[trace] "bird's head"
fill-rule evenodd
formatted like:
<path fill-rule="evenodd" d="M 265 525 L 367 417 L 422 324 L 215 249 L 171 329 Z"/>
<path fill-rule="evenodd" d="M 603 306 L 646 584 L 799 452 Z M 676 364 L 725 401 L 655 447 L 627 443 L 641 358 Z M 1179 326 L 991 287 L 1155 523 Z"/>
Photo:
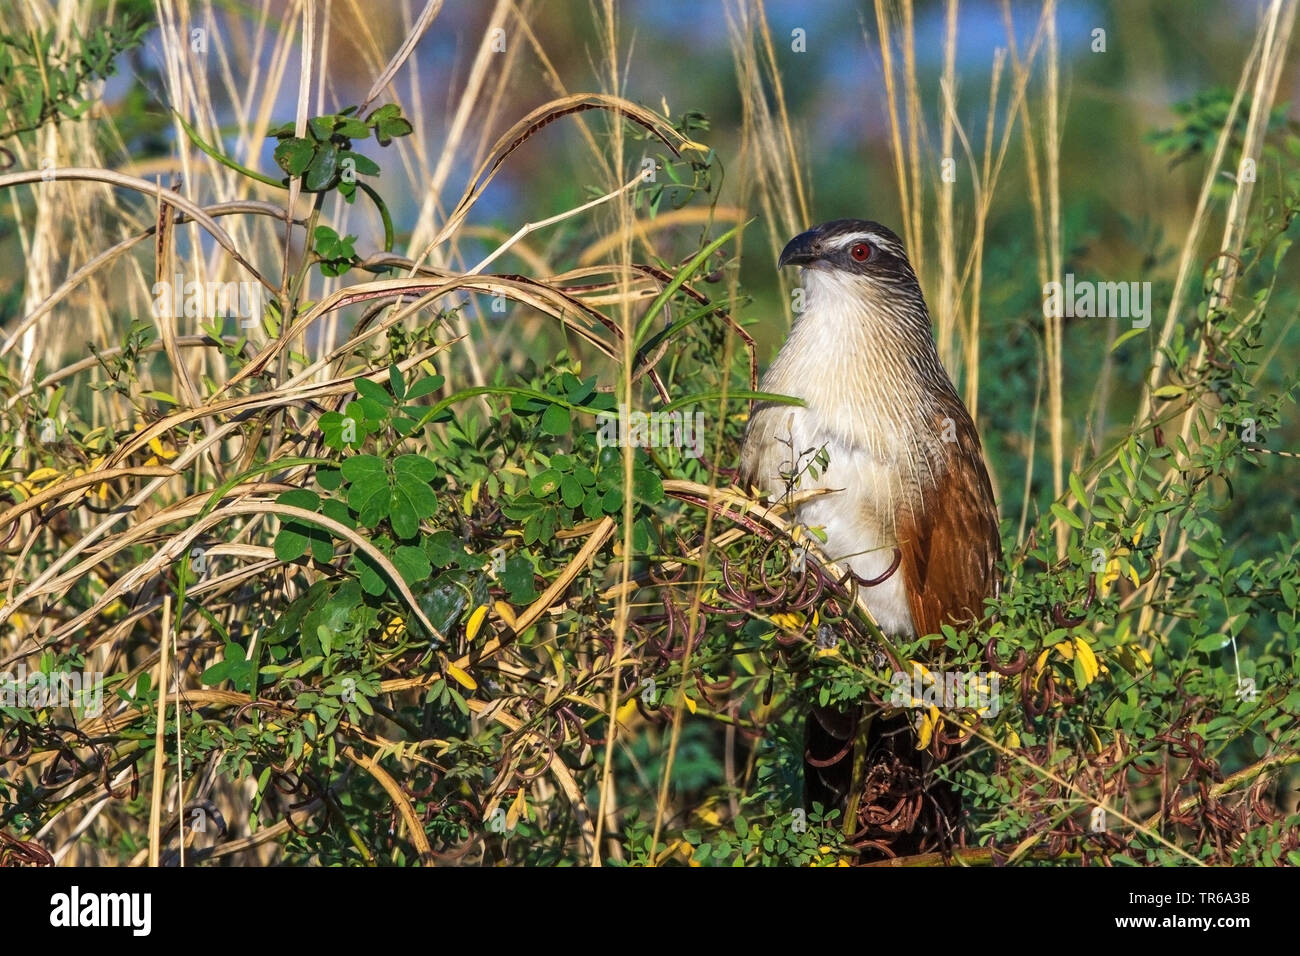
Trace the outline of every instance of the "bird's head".
<path fill-rule="evenodd" d="M 916 281 L 901 240 L 887 227 L 870 220 L 842 219 L 821 224 L 797 236 L 786 245 L 779 258 L 779 266 L 797 265 L 807 269 L 841 272 L 849 276 L 895 284 L 902 281 Z"/>
<path fill-rule="evenodd" d="M 823 223 L 797 236 L 786 245 L 779 258 L 779 266 L 796 265 L 802 268 L 802 282 L 810 298 L 806 307 L 815 310 L 848 308 L 876 320 L 869 323 L 876 333 L 905 332 L 929 340 L 930 321 L 920 286 L 900 238 L 887 227 L 870 220 L 842 219 Z"/>

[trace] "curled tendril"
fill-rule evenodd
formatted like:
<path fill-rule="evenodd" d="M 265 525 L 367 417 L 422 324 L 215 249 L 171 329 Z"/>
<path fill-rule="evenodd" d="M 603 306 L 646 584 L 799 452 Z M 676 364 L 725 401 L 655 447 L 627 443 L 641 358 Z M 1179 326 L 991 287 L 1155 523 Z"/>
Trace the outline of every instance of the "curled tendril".
<path fill-rule="evenodd" d="M 52 867 L 55 861 L 50 853 L 38 842 L 22 840 L 0 830 L 0 867 Z"/>
<path fill-rule="evenodd" d="M 1028 667 L 1028 656 L 1024 648 L 1018 648 L 1009 662 L 1001 663 L 998 658 L 996 647 L 996 638 L 990 637 L 985 643 L 985 659 L 990 669 L 1003 676 L 1015 676 L 1020 674 Z"/>
<path fill-rule="evenodd" d="M 1087 618 L 1086 612 L 1094 602 L 1096 595 L 1096 572 L 1089 574 L 1088 592 L 1082 604 L 1083 615 L 1072 617 L 1067 616 L 1065 605 L 1060 602 L 1054 604 L 1052 612 L 1053 618 L 1057 627 L 1070 628 L 1084 624 Z"/>

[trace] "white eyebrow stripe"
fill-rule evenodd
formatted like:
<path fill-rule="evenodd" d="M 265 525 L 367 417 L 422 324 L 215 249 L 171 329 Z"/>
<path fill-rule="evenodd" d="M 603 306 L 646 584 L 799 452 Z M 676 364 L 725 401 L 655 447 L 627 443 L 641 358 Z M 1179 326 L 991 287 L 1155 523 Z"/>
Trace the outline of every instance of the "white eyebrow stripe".
<path fill-rule="evenodd" d="M 841 250 L 859 242 L 868 241 L 878 246 L 888 247 L 892 244 L 887 242 L 879 235 L 868 232 L 859 232 L 833 238 L 828 243 L 829 249 L 836 251 Z"/>

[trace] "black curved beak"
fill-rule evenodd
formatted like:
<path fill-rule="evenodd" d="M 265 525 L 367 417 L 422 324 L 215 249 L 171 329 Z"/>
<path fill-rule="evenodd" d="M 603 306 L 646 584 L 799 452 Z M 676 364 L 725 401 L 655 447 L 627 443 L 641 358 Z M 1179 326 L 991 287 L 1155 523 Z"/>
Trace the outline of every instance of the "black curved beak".
<path fill-rule="evenodd" d="M 786 245 L 780 255 L 778 262 L 779 267 L 790 265 L 808 265 L 819 259 L 821 255 L 821 248 L 819 240 L 819 235 L 816 230 L 810 230 L 797 236 Z"/>

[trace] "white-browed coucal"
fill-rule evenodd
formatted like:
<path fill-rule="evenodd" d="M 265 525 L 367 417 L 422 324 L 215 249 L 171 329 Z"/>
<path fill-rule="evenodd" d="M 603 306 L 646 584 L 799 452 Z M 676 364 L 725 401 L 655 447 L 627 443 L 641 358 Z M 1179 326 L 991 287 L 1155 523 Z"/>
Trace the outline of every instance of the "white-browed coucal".
<path fill-rule="evenodd" d="M 984 598 L 997 592 L 1000 543 L 997 508 L 976 427 L 939 359 L 922 290 L 899 237 L 879 223 L 863 220 L 837 220 L 820 225 L 792 239 L 782 252 L 778 264 L 801 267 L 802 309 L 797 310 L 788 337 L 763 379 L 762 390 L 801 398 L 805 407 L 757 402 L 749 420 L 741 458 L 741 482 L 778 498 L 790 490 L 831 489 L 799 506 L 796 522 L 824 530 L 826 556 L 863 579 L 881 578 L 899 558 L 896 571 L 874 586 L 861 588 L 861 598 L 885 634 L 903 639 L 939 633 L 941 624 L 970 622 L 982 616 Z M 919 852 L 942 844 L 948 837 L 934 830 L 955 825 L 957 800 L 950 788 L 933 784 L 933 761 L 918 752 L 910 714 L 848 713 L 814 706 L 806 730 L 806 801 L 844 810 L 858 805 L 851 793 L 855 748 L 859 755 L 859 788 L 873 767 L 890 766 L 895 788 L 915 788 L 913 795 L 924 808 L 906 833 L 852 821 L 861 845 L 889 846 L 892 853 Z M 825 468 L 805 468 L 823 450 L 828 458 Z M 852 746 L 859 733 L 865 734 L 865 749 Z"/>

